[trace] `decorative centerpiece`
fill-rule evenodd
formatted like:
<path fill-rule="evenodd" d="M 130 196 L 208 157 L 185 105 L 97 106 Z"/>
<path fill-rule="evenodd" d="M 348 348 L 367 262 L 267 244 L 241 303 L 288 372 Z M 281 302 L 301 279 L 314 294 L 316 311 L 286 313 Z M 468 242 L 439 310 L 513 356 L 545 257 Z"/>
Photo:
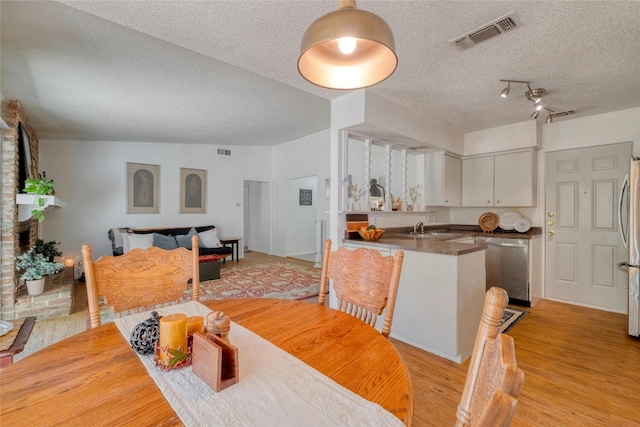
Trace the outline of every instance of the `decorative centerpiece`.
<path fill-rule="evenodd" d="M 24 279 L 27 286 L 28 294 L 32 296 L 42 294 L 44 291 L 45 279 L 46 277 L 57 273 L 63 269 L 64 265 L 58 262 L 51 262 L 40 253 L 36 253 L 35 247 L 31 247 L 28 251 L 18 255 L 15 257 L 16 263 L 16 270 L 20 271 L 20 279 Z"/>
<path fill-rule="evenodd" d="M 192 369 L 193 373 L 203 380 L 209 387 L 218 392 L 238 382 L 239 378 L 238 349 L 229 343 L 228 336 L 230 331 L 231 321 L 229 317 L 219 310 L 207 315 L 206 334 L 197 333 L 193 335 L 193 358 Z"/>
<path fill-rule="evenodd" d="M 150 318 L 136 325 L 131 334 L 130 341 L 131 347 L 139 354 L 145 355 L 146 354 L 153 354 L 159 339 L 159 321 L 161 317 L 156 311 L 153 311 Z"/>
<path fill-rule="evenodd" d="M 384 233 L 383 229 L 376 228 L 375 225 L 370 225 L 367 227 L 361 227 L 358 231 L 359 235 L 365 240 L 371 241 L 375 241 L 379 239 Z"/>
<path fill-rule="evenodd" d="M 159 339 L 155 344 L 155 355 L 154 359 L 157 365 L 166 370 L 187 366 L 191 364 L 191 350 L 188 345 L 187 324 L 187 315 L 180 313 L 163 316 L 159 320 Z"/>
<path fill-rule="evenodd" d="M 355 184 L 351 184 L 349 187 L 349 198 L 352 198 L 354 201 L 351 207 L 352 211 L 359 211 L 361 210 L 361 206 L 359 201 L 365 193 L 365 189 L 361 189 Z"/>

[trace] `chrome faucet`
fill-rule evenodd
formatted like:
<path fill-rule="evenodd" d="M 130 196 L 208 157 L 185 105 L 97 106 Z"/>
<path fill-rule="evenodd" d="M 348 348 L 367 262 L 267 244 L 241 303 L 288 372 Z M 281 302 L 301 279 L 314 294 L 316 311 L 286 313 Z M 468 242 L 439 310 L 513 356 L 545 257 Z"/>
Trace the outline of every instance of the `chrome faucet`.
<path fill-rule="evenodd" d="M 420 232 L 423 233 L 424 233 L 424 225 L 422 221 L 419 221 L 414 227 L 414 233 L 418 233 L 417 232 L 418 227 L 420 227 Z"/>

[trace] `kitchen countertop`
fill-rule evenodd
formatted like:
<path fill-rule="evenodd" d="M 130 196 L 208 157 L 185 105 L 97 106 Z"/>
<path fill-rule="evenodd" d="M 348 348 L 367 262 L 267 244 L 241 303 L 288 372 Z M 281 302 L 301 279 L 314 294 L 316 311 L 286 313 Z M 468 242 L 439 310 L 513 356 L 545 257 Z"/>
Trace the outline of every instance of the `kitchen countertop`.
<path fill-rule="evenodd" d="M 413 231 L 412 227 L 387 228 L 384 235 L 378 241 L 367 241 L 360 238 L 348 239 L 343 239 L 343 244 L 357 244 L 383 248 L 408 250 L 420 252 L 458 256 L 486 249 L 484 247 L 476 244 L 446 241 L 463 238 L 469 236 L 477 236 L 522 239 L 529 239 L 541 236 L 542 231 L 540 227 L 532 227 L 527 233 L 522 233 L 497 229 L 491 233 L 483 232 L 479 226 L 469 225 L 451 225 L 445 226 L 439 225 L 434 227 L 424 226 L 424 232 L 437 232 L 446 233 L 446 235 L 427 238 L 421 237 L 412 237 L 409 233 Z"/>

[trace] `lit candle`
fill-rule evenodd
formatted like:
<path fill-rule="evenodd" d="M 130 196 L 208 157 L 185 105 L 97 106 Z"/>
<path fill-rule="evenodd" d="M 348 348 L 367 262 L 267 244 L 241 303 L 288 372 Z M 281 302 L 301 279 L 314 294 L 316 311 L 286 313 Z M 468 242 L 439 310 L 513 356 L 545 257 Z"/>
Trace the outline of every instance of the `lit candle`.
<path fill-rule="evenodd" d="M 66 258 L 64 258 L 64 265 L 68 267 L 73 267 L 74 265 L 74 258 L 68 257 Z"/>
<path fill-rule="evenodd" d="M 191 316 L 186 319 L 187 335 L 191 335 L 196 332 L 202 333 L 204 329 L 204 316 Z"/>
<path fill-rule="evenodd" d="M 167 346 L 171 349 L 177 349 L 181 347 L 183 352 L 187 352 L 187 337 L 186 330 L 187 316 L 184 314 L 172 314 L 161 317 L 159 324 L 160 338 L 160 346 L 162 350 Z M 166 362 L 167 356 L 161 354 L 161 358 L 162 362 Z"/>

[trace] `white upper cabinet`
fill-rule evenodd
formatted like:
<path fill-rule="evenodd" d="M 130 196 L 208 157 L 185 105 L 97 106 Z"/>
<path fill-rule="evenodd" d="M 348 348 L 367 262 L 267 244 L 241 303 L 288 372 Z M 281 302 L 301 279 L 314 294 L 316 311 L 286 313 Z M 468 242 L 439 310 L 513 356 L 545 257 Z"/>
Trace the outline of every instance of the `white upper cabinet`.
<path fill-rule="evenodd" d="M 536 157 L 533 151 L 515 153 L 498 155 L 495 156 L 494 175 L 494 190 L 495 206 L 535 206 L 536 202 L 536 169 L 534 168 Z"/>
<path fill-rule="evenodd" d="M 425 154 L 425 204 L 428 206 L 460 206 L 462 199 L 462 162 L 460 159 L 447 155 L 442 152 L 435 152 Z"/>
<path fill-rule="evenodd" d="M 487 156 L 467 159 L 463 159 L 462 176 L 462 206 L 493 206 L 494 200 L 494 156 Z"/>
<path fill-rule="evenodd" d="M 462 186 L 462 206 L 490 206 L 503 207 L 536 206 L 536 153 L 532 150 L 519 152 L 500 154 L 488 156 L 463 159 Z"/>

